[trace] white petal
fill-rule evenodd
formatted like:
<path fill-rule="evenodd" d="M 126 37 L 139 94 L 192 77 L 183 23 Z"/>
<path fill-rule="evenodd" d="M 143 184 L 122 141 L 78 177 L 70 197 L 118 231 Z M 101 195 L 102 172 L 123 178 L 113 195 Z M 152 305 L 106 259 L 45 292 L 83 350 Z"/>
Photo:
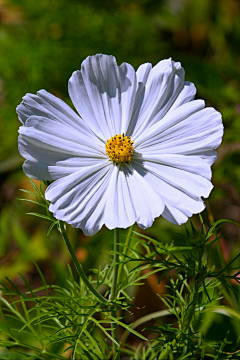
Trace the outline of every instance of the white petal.
<path fill-rule="evenodd" d="M 92 138 L 87 136 L 79 129 L 77 130 L 66 124 L 58 123 L 54 120 L 38 116 L 32 116 L 27 119 L 25 123 L 25 127 L 29 128 L 33 128 L 37 130 L 42 133 L 52 135 L 58 138 L 60 142 L 63 140 L 68 140 L 80 145 L 85 146 L 91 149 L 95 149 L 101 153 L 105 153 L 105 147 L 103 143 L 95 136 Z M 28 129 L 25 129 L 25 133 L 28 134 Z"/>
<path fill-rule="evenodd" d="M 116 59 L 112 56 L 102 55 L 89 56 L 82 64 L 81 71 L 75 71 L 69 81 L 69 94 L 76 109 L 90 128 L 101 138 L 105 140 L 116 134 L 126 131 L 125 126 L 127 126 L 132 110 L 132 96 L 135 97 L 136 77 L 135 72 L 130 64 L 124 64 L 120 67 L 117 66 Z"/>
<path fill-rule="evenodd" d="M 29 117 L 33 115 L 42 117 L 47 118 L 71 127 L 79 131 L 86 136 L 93 138 L 94 135 L 90 129 L 86 125 L 83 121 L 65 102 L 44 90 L 37 91 L 37 95 L 30 94 L 26 94 L 23 98 L 22 104 L 18 105 L 16 110 L 18 114 L 20 121 L 24 124 Z"/>
<path fill-rule="evenodd" d="M 119 228 L 126 228 L 134 224 L 136 220 L 136 214 L 132 202 L 131 195 L 129 191 L 128 182 L 128 177 L 129 175 L 125 165 L 117 165 L 119 166 L 114 166 L 114 168 L 106 195 L 107 199 L 105 209 L 105 222 L 106 226 L 110 229 Z"/>
<path fill-rule="evenodd" d="M 142 164 L 143 170 L 144 168 L 146 172 L 150 172 L 177 189 L 179 189 L 190 196 L 196 198 L 204 197 L 208 197 L 213 186 L 209 180 L 200 174 L 201 168 L 199 168 L 199 174 L 197 174 L 195 168 L 195 172 L 190 172 L 186 170 L 182 169 L 180 164 L 176 167 L 161 164 L 157 162 L 149 161 L 143 161 Z M 202 165 L 202 170 L 205 170 Z M 184 165 L 181 166 L 184 167 Z"/>
<path fill-rule="evenodd" d="M 214 150 L 212 150 L 202 151 L 201 150 L 197 152 L 195 150 L 194 155 L 204 160 L 207 164 L 211 166 L 217 159 L 217 152 Z"/>
<path fill-rule="evenodd" d="M 126 132 L 127 136 L 128 136 L 132 135 L 135 128 L 138 122 L 139 112 L 141 108 L 143 101 L 145 93 L 146 88 L 145 86 L 150 72 L 152 68 L 152 64 L 148 63 L 139 66 L 136 73 L 137 81 L 137 88 L 133 106 L 132 114 L 130 120 L 127 131 Z"/>
<path fill-rule="evenodd" d="M 83 157 L 79 154 L 72 154 L 66 151 L 60 151 L 58 147 L 51 147 L 44 143 L 40 141 L 38 142 L 31 139 L 26 136 L 19 135 L 18 143 L 19 149 L 20 154 L 25 158 L 30 161 L 36 162 L 48 165 L 53 165 L 58 164 L 61 166 L 68 166 L 73 167 L 84 166 L 88 166 L 95 162 L 99 161 L 99 157 Z M 101 157 L 107 159 L 107 156 Z M 91 161 L 91 164 L 88 163 Z"/>
<path fill-rule="evenodd" d="M 155 66 L 151 70 L 147 79 L 145 92 L 143 101 L 139 113 L 138 122 L 132 134 L 133 138 L 137 138 L 142 131 L 148 127 L 153 124 L 164 116 L 173 104 L 176 99 L 184 86 L 184 71 L 180 63 L 173 62 L 171 59 L 161 61 Z"/>
<path fill-rule="evenodd" d="M 204 177 L 210 181 L 212 174 L 210 165 L 204 159 L 199 156 L 184 155 L 174 154 L 156 154 L 148 153 L 147 151 L 143 151 L 142 155 L 136 154 L 133 156 L 134 161 L 140 160 L 144 164 L 149 162 L 157 165 L 158 163 L 161 168 L 161 165 L 167 166 L 171 169 L 180 169 L 190 173 L 196 174 Z"/>
<path fill-rule="evenodd" d="M 123 63 L 119 68 L 121 95 L 122 119 L 121 122 L 121 130 L 116 132 L 116 134 L 121 133 L 127 133 L 127 129 L 128 129 L 134 107 L 136 91 L 137 87 L 136 74 L 134 69 L 131 65 L 127 63 Z"/>
<path fill-rule="evenodd" d="M 169 112 L 174 110 L 180 106 L 193 100 L 196 94 L 196 88 L 194 84 L 188 81 L 186 81 L 182 90 L 173 104 L 169 110 Z"/>
<path fill-rule="evenodd" d="M 82 136 L 80 132 L 75 132 L 75 136 L 72 130 L 67 131 L 65 126 L 61 124 L 57 125 L 49 121 L 49 127 L 48 124 L 48 119 L 40 118 L 40 121 L 34 117 L 30 117 L 26 124 L 29 120 L 29 124 L 32 124 L 36 127 L 26 126 L 19 127 L 19 131 L 21 138 L 29 143 L 29 146 L 34 146 L 41 149 L 49 150 L 49 156 L 51 152 L 62 154 L 67 154 L 71 156 L 99 157 L 101 158 L 106 156 L 104 153 L 104 146 L 99 146 L 93 142 L 89 141 L 86 137 Z M 26 156 L 22 154 L 24 157 Z"/>
<path fill-rule="evenodd" d="M 148 147 L 151 145 L 162 143 L 162 139 L 167 133 L 173 134 L 173 137 L 177 137 L 178 135 L 177 131 L 178 129 L 177 125 L 180 124 L 181 127 L 185 127 L 185 122 L 182 121 L 191 117 L 190 116 L 198 112 L 204 108 L 205 104 L 204 100 L 196 100 L 189 103 L 187 103 L 177 108 L 175 111 L 168 113 L 161 119 L 139 136 L 138 139 L 134 140 L 134 148 L 137 149 L 144 147 Z M 190 125 L 186 124 L 186 129 Z"/>
<path fill-rule="evenodd" d="M 148 184 L 145 178 L 145 170 L 136 162 L 132 161 L 130 165 L 125 165 L 124 170 L 126 177 L 133 208 L 134 208 L 136 215 L 136 221 L 140 227 L 146 228 L 151 226 L 155 218 L 161 215 L 164 209 L 164 205 L 155 188 Z"/>
<path fill-rule="evenodd" d="M 40 163 L 32 161 L 26 160 L 23 165 L 23 170 L 24 172 L 27 176 L 37 180 L 55 180 L 71 174 L 77 170 L 80 169 L 80 165 L 78 168 L 70 166 L 63 166 L 53 165 L 53 166 Z"/>
<path fill-rule="evenodd" d="M 169 221 L 180 224 L 186 222 L 188 217 L 190 217 L 192 214 L 201 212 L 205 207 L 203 202 L 200 196 L 210 191 L 212 186 L 207 186 L 204 189 L 204 185 L 199 184 L 200 185 L 199 191 L 195 191 L 197 186 L 193 184 L 193 180 L 190 176 L 189 185 L 185 182 L 182 174 L 181 178 L 176 178 L 179 174 L 180 170 L 176 169 L 171 169 L 176 171 L 176 177 L 174 182 L 174 171 L 172 171 L 172 175 L 163 171 L 159 170 L 159 166 L 153 166 L 148 163 L 147 166 L 140 163 L 139 162 L 139 166 L 141 166 L 145 172 L 144 180 L 157 192 L 158 197 L 160 197 L 165 205 L 164 216 L 166 217 L 167 212 L 166 207 L 172 210 L 172 215 L 176 220 L 175 222 L 170 220 L 170 218 L 168 218 Z M 203 181 L 207 181 L 203 177 Z M 212 184 L 208 180 L 208 183 Z M 185 184 L 186 188 L 183 188 Z M 199 177 L 198 179 L 198 183 L 199 183 Z"/>
<path fill-rule="evenodd" d="M 77 131 L 54 120 L 36 116 L 30 116 L 26 121 L 24 126 L 20 127 L 19 132 L 19 151 L 23 157 L 28 160 L 23 164 L 23 169 L 26 175 L 41 180 L 53 180 L 69 174 L 75 171 L 83 166 L 95 164 L 96 160 L 103 159 L 108 159 L 103 145 L 97 138 L 91 140 Z"/>
<path fill-rule="evenodd" d="M 102 226 L 104 222 L 104 210 L 106 199 L 105 195 L 108 188 L 109 183 L 113 166 L 106 161 L 104 162 L 100 162 L 97 166 L 86 167 L 64 178 L 57 180 L 48 187 L 45 194 L 47 200 L 51 202 L 49 209 L 54 215 L 58 219 L 65 221 L 74 227 L 81 228 L 87 236 L 94 235 Z"/>
<path fill-rule="evenodd" d="M 138 85 L 139 83 L 143 83 L 145 86 L 150 72 L 152 68 L 152 64 L 150 63 L 145 63 L 141 65 L 140 65 L 136 73 Z"/>
<path fill-rule="evenodd" d="M 150 133 L 146 134 L 146 137 L 140 146 L 135 148 L 139 154 L 146 147 L 147 151 L 152 153 L 183 154 L 192 154 L 192 155 L 215 149 L 219 146 L 222 140 L 223 128 L 221 114 L 212 108 L 206 108 L 195 113 L 182 120 L 181 117 L 176 119 L 179 121 L 176 124 L 175 117 L 171 116 L 175 114 L 177 118 L 178 109 L 180 109 L 187 106 L 189 104 L 185 104 L 180 107 L 170 114 L 170 118 L 172 117 L 173 121 L 172 122 L 173 126 L 168 127 L 168 120 L 163 123 L 163 127 L 161 130 L 161 121 L 155 135 L 152 130 L 152 139 Z M 189 105 L 196 102 L 197 101 L 191 101 Z M 169 123 L 171 126 L 171 121 Z"/>
<path fill-rule="evenodd" d="M 59 154 L 49 153 L 43 155 L 40 152 L 36 153 L 35 148 L 29 148 L 27 144 L 28 152 L 27 158 L 33 158 L 30 160 L 26 160 L 23 165 L 23 170 L 26 175 L 37 180 L 55 180 L 68 175 L 77 171 L 84 167 L 93 166 L 99 164 L 99 159 L 97 158 L 69 157 L 65 155 L 60 156 Z"/>
<path fill-rule="evenodd" d="M 128 171 L 125 165 L 122 165 L 119 172 L 118 177 L 118 192 L 119 206 L 118 204 L 119 213 L 121 217 L 121 222 L 122 226 L 120 227 L 126 228 L 134 224 L 136 220 L 136 212 L 133 205 L 132 198 L 129 187 L 128 180 Z"/>
<path fill-rule="evenodd" d="M 188 216 L 183 213 L 182 211 L 175 207 L 169 204 L 165 207 L 164 213 L 163 211 L 162 215 L 163 217 L 170 222 L 176 225 L 180 225 L 186 223 L 188 220 Z M 189 218 L 191 215 L 190 213 Z M 203 208 L 204 210 L 204 205 Z"/>

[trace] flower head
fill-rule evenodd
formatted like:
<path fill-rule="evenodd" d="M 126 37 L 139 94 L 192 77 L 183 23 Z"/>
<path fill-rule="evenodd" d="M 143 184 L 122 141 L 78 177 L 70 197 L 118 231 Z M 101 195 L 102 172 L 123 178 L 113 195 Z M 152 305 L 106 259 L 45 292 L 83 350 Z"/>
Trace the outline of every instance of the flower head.
<path fill-rule="evenodd" d="M 56 218 L 65 221 L 74 227 L 81 228 L 86 235 L 93 235 L 105 224 L 109 229 L 118 228 L 126 228 L 136 222 L 142 228 L 149 228 L 155 219 L 161 215 L 174 224 L 183 224 L 192 214 L 201 212 L 205 206 L 201 197 L 208 197 L 212 188 L 211 179 L 211 165 L 216 159 L 215 149 L 220 145 L 223 133 L 221 114 L 212 108 L 205 108 L 204 100 L 194 100 L 196 89 L 192 83 L 184 81 L 184 71 L 181 64 L 170 59 L 161 61 L 154 68 L 150 63 L 142 64 L 136 72 L 131 65 L 126 63 L 118 66 L 114 57 L 100 54 L 83 60 L 81 71 L 75 71 L 69 81 L 69 94 L 78 114 L 62 101 L 44 90 L 40 90 L 37 95 L 27 94 L 17 108 L 17 112 L 22 125 L 19 130 L 19 151 L 26 160 L 22 168 L 27 176 L 40 180 L 55 180 L 46 190 L 45 196 L 51 203 L 49 208 Z"/>

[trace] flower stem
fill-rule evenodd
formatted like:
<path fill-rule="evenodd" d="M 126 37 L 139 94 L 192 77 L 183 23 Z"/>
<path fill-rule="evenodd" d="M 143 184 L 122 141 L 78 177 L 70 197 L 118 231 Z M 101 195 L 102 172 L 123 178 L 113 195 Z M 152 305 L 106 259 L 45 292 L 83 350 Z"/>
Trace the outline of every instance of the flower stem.
<path fill-rule="evenodd" d="M 106 299 L 100 294 L 98 292 L 92 285 L 85 274 L 81 264 L 79 264 L 79 263 L 76 256 L 72 246 L 69 240 L 65 229 L 64 222 L 60 221 L 59 220 L 59 225 L 60 231 L 62 235 L 68 249 L 79 275 L 84 282 L 85 284 L 92 293 L 103 303 L 108 303 L 107 299 Z"/>
<path fill-rule="evenodd" d="M 116 299 L 118 295 L 118 277 L 119 263 L 118 265 L 119 257 L 119 253 L 118 255 L 119 249 L 119 229 L 115 228 L 117 229 L 114 229 L 114 256 L 113 263 L 115 264 L 113 267 L 113 272 L 112 287 L 111 291 L 110 300 L 112 301 L 116 300 Z M 118 329 L 117 324 L 112 323 L 112 336 L 114 340 L 118 343 Z M 113 359 L 119 359 L 119 355 L 116 344 L 113 341 Z M 112 317 L 116 318 L 117 316 L 117 312 L 115 308 L 111 312 Z"/>

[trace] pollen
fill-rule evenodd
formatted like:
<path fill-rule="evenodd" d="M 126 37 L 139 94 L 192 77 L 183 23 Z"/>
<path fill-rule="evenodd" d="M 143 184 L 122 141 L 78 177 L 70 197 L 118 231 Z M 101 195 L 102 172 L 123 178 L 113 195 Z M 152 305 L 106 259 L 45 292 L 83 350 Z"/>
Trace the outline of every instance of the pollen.
<path fill-rule="evenodd" d="M 107 140 L 105 147 L 106 149 L 106 153 L 113 162 L 118 163 L 116 164 L 130 162 L 132 157 L 133 151 L 133 146 L 134 142 L 131 140 L 131 136 L 128 137 L 123 134 L 125 133 L 117 135 L 116 135 Z"/>

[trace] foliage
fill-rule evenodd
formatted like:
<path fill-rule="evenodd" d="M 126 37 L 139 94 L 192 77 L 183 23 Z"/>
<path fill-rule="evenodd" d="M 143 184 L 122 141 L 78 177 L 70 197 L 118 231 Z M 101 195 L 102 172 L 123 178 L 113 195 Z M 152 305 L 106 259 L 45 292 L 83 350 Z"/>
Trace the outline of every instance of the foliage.
<path fill-rule="evenodd" d="M 81 280 L 78 284 L 74 279 L 71 270 L 69 266 L 69 276 L 66 289 L 55 285 L 48 286 L 44 277 L 36 263 L 43 285 L 37 289 L 32 290 L 26 278 L 22 275 L 21 276 L 29 291 L 23 295 L 16 286 L 8 279 L 12 289 L 2 284 L 2 295 L 7 296 L 12 300 L 8 301 L 3 297 L 0 298 L 3 306 L 2 315 L 2 330 L 7 339 L 1 340 L 0 345 L 17 352 L 21 354 L 25 354 L 26 358 L 33 358 L 33 355 L 40 359 L 48 359 L 55 355 L 59 360 L 64 357 L 56 352 L 71 352 L 71 358 L 75 359 L 108 359 L 111 355 L 111 347 L 106 339 L 114 340 L 109 333 L 111 323 L 113 322 L 125 328 L 142 339 L 147 340 L 140 334 L 139 334 L 123 323 L 121 317 L 115 318 L 108 314 L 112 307 L 115 306 L 123 311 L 129 309 L 129 304 L 120 297 L 116 304 L 110 303 L 108 307 L 103 307 L 102 303 L 97 302 L 95 298 Z M 101 286 L 108 288 L 111 283 L 111 278 L 108 269 L 102 272 L 98 269 L 96 280 L 92 282 L 96 284 L 96 290 Z M 96 340 L 97 335 L 100 330 L 106 336 L 105 340 Z M 45 289 L 46 295 L 37 295 Z M 8 327 L 14 322 L 15 329 Z"/>
<path fill-rule="evenodd" d="M 112 351 L 111 343 L 116 343 L 119 353 L 133 359 L 167 359 L 169 355 L 173 359 L 203 359 L 207 358 L 222 359 L 235 359 L 240 357 L 239 341 L 227 352 L 229 330 L 225 335 L 224 342 L 220 343 L 207 340 L 207 333 L 202 326 L 205 314 L 210 311 L 235 318 L 239 324 L 240 319 L 236 296 L 229 279 L 239 282 L 239 271 L 235 272 L 235 263 L 240 256 L 239 254 L 220 270 L 211 262 L 211 253 L 219 238 L 219 232 L 224 222 L 231 220 L 218 220 L 206 231 L 201 215 L 202 228 L 198 230 L 191 224 L 190 229 L 186 227 L 185 234 L 180 236 L 177 243 L 164 244 L 145 235 L 134 231 L 126 236 L 121 236 L 117 255 L 120 255 L 118 263 L 107 264 L 103 270 L 95 269 L 90 279 L 91 283 L 108 301 L 103 303 L 89 289 L 84 279 L 75 280 L 71 268 L 68 266 L 68 275 L 65 286 L 49 285 L 37 264 L 35 264 L 43 285 L 33 290 L 25 276 L 20 275 L 28 290 L 23 292 L 7 277 L 8 285 L 2 283 L 1 294 L 1 335 L 0 346 L 6 349 L 2 355 L 3 359 L 14 358 L 16 353 L 23 355 L 29 359 L 64 359 L 67 352 L 73 359 L 107 359 L 116 358 Z M 154 325 L 147 327 L 148 338 L 135 330 L 136 324 L 129 324 L 127 320 L 134 308 L 133 299 L 129 294 L 129 288 L 141 285 L 143 280 L 155 273 L 159 274 L 159 284 L 167 272 L 169 278 L 168 293 L 160 296 L 167 310 L 151 314 L 141 320 L 143 324 L 151 319 L 155 319 Z M 54 219 L 48 209 L 48 203 L 45 199 L 41 183 L 39 188 L 29 179 L 36 192 L 32 192 L 38 205 L 46 208 L 47 215 L 32 214 L 52 221 L 51 230 L 55 224 L 61 233 L 60 222 Z M 118 264 L 117 299 L 112 300 L 110 296 L 113 280 L 114 268 Z M 125 330 L 120 343 L 116 342 L 110 332 L 112 325 Z M 126 341 L 130 333 L 145 342 L 135 349 Z M 228 306 L 222 306 L 224 290 L 232 294 Z M 149 333 L 154 336 L 153 345 L 149 345 Z M 162 320 L 162 316 L 167 316 L 167 322 Z M 168 321 L 171 316 L 172 321 Z"/>

